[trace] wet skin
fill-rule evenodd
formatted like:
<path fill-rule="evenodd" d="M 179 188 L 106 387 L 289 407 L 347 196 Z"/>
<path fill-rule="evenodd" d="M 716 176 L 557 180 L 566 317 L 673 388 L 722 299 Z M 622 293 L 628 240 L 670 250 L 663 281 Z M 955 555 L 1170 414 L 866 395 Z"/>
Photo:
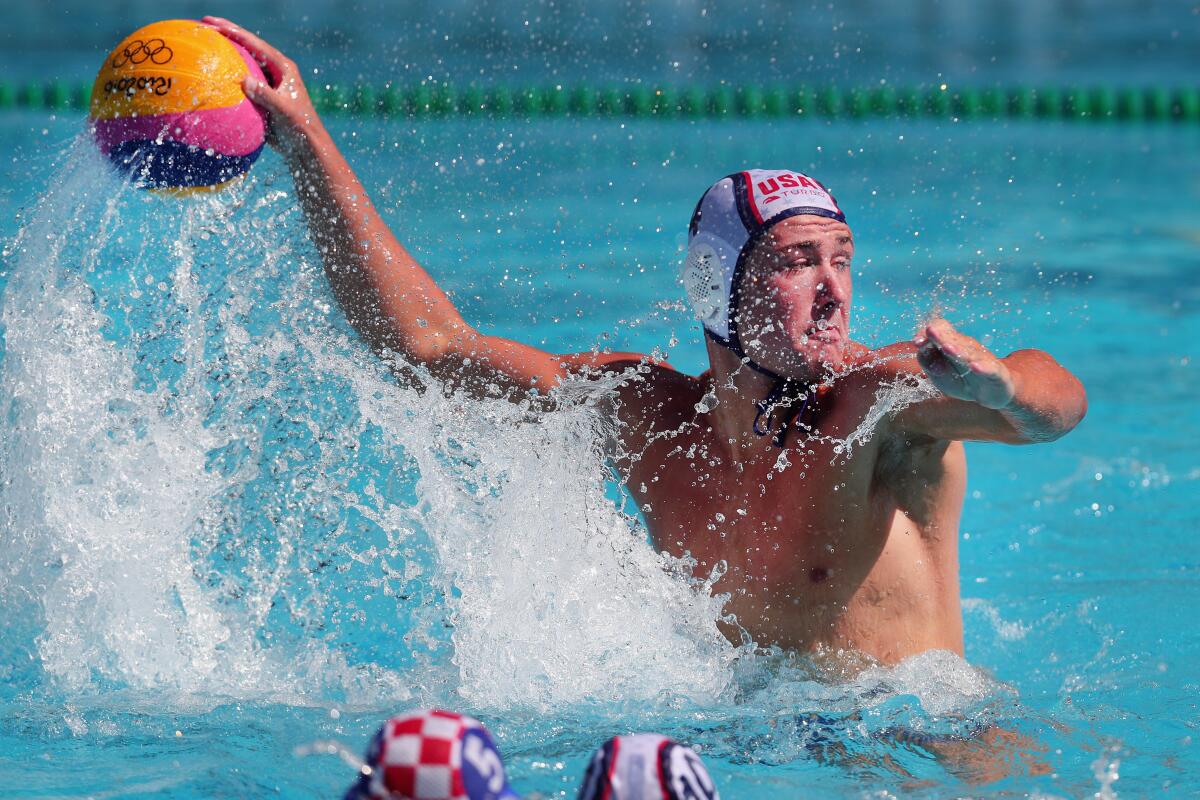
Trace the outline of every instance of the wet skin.
<path fill-rule="evenodd" d="M 875 402 L 876 391 L 902 374 L 920 374 L 913 346 L 900 345 L 875 353 L 848 341 L 853 242 L 846 224 L 804 215 L 777 225 L 749 258 L 739 304 L 743 347 L 758 364 L 819 386 L 804 415 L 780 448 L 749 431 L 746 419 L 769 386 L 718 344 L 708 342 L 714 369 L 696 378 L 656 367 L 646 381 L 624 387 L 621 412 L 627 445 L 635 456 L 620 461 L 657 546 L 674 555 L 696 557 L 701 576 L 720 563 L 727 569 L 714 590 L 731 594 L 727 608 L 755 642 L 803 650 L 819 647 L 860 651 L 889 662 L 935 647 L 962 653 L 962 628 L 958 586 L 957 532 L 967 468 L 961 443 L 915 434 L 886 416 L 865 441 L 846 450 L 842 443 L 859 427 Z M 695 409 L 709 391 L 717 396 L 717 407 L 699 412 Z"/>
<path fill-rule="evenodd" d="M 330 286 L 361 337 L 380 352 L 397 352 L 449 387 L 475 396 L 540 397 L 570 375 L 620 375 L 623 381 L 611 408 L 616 434 L 612 459 L 643 511 L 655 546 L 675 555 L 691 554 L 703 578 L 719 563 L 728 569 L 715 588 L 730 595 L 728 609 L 739 623 L 726 632 L 736 640 L 743 629 L 755 642 L 799 650 L 850 650 L 890 663 L 933 647 L 963 652 L 957 557 L 958 524 L 966 478 L 963 439 L 1024 444 L 1054 440 L 1075 426 L 1087 410 L 1080 382 L 1041 350 L 1020 350 L 1001 359 L 941 318 L 922 326 L 914 340 L 871 351 L 848 338 L 854 241 L 848 226 L 822 217 L 798 216 L 779 223 L 754 247 L 740 287 L 738 324 L 744 349 L 757 363 L 806 384 L 814 397 L 801 421 L 812 429 L 791 432 L 783 452 L 753 432 L 754 401 L 766 397 L 772 383 L 722 347 L 709 342 L 710 371 L 692 377 L 638 353 L 555 354 L 476 330 L 388 228 L 319 119 L 295 64 L 270 45 L 224 19 L 204 18 L 264 63 L 268 84 L 246 79 L 246 94 L 268 115 L 270 140 L 292 171 L 312 239 L 322 254 Z M 862 441 L 839 453 L 838 442 L 862 427 L 883 387 L 923 377 L 937 390 L 897 411 L 872 420 Z"/>
<path fill-rule="evenodd" d="M 708 341 L 711 370 L 695 378 L 655 365 L 647 378 L 623 388 L 619 416 L 628 453 L 617 459 L 659 549 L 698 560 L 697 575 L 705 576 L 717 565 L 725 571 L 714 590 L 730 594 L 727 608 L 754 642 L 799 650 L 856 651 L 888 663 L 933 648 L 963 653 L 957 538 L 967 474 L 963 439 L 1028 443 L 1056 438 L 1076 423 L 1084 411 L 1083 387 L 1042 352 L 1020 350 L 1002 361 L 942 320 L 932 321 L 914 340 L 873 351 L 849 340 L 853 237 L 846 224 L 816 216 L 798 216 L 776 225 L 749 256 L 739 296 L 738 326 L 745 351 L 759 365 L 809 384 L 813 398 L 781 448 L 753 433 L 754 400 L 765 396 L 771 384 L 721 345 Z M 898 382 L 910 383 L 928 376 L 942 392 L 864 424 L 878 397 Z M 1064 404 L 1029 385 L 1041 379 L 1063 391 Z"/>

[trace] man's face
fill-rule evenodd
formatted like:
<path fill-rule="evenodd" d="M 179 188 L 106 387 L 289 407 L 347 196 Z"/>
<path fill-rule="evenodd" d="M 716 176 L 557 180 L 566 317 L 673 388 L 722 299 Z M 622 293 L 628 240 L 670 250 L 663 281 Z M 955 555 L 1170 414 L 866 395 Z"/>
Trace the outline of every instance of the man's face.
<path fill-rule="evenodd" d="M 785 376 L 806 377 L 841 364 L 849 341 L 849 314 L 852 289 L 851 266 L 854 239 L 847 224 L 815 215 L 798 215 L 774 225 L 747 256 L 738 290 L 737 325 L 740 343 L 747 354 L 759 365 Z"/>

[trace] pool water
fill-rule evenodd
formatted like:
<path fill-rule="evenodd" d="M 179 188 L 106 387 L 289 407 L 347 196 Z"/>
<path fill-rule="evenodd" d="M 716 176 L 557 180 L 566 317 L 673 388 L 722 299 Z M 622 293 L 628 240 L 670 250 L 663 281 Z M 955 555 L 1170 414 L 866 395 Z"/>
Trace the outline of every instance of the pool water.
<path fill-rule="evenodd" d="M 586 401 L 552 414 L 408 389 L 348 331 L 306 238 L 282 162 L 268 153 L 242 185 L 214 197 L 163 198 L 121 187 L 79 135 L 78 117 L 2 116 L 3 298 L 0 608 L 0 788 L 10 797 L 332 796 L 350 783 L 352 770 L 333 756 L 298 756 L 296 748 L 331 739 L 359 752 L 384 716 L 413 706 L 442 705 L 479 716 L 495 733 L 519 792 L 573 797 L 590 751 L 613 733 L 657 730 L 698 747 L 725 798 L 1192 796 L 1196 791 L 1200 634 L 1191 618 L 1200 604 L 1200 461 L 1194 344 L 1200 336 L 1200 132 L 1176 127 L 898 122 L 333 121 L 339 140 L 395 231 L 481 328 L 557 350 L 661 348 L 680 369 L 702 370 L 705 352 L 676 280 L 687 221 L 699 193 L 717 177 L 748 166 L 787 166 L 819 176 L 836 194 L 857 236 L 853 330 L 871 346 L 906 337 L 934 309 L 1000 352 L 1034 345 L 1050 352 L 1085 381 L 1091 408 L 1081 427 L 1055 444 L 1024 448 L 973 444 L 960 550 L 967 661 L 939 652 L 858 673 L 729 645 L 715 631 L 720 601 L 649 549 L 638 521 L 602 468 Z M 1012 731 L 1018 744 L 941 759 L 889 731 L 962 732 L 976 724 Z"/>

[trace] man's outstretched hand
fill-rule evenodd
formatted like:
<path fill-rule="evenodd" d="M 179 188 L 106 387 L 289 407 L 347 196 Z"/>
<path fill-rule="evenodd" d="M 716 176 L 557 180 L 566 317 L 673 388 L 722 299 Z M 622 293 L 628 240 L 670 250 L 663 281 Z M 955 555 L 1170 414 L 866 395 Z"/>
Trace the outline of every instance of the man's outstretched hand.
<path fill-rule="evenodd" d="M 958 331 L 946 320 L 937 318 L 925 325 L 912 340 L 918 349 L 917 357 L 920 364 L 936 388 L 949 397 L 970 401 L 992 409 L 1003 409 L 1010 404 L 1016 393 L 1014 376 L 1002 361 L 976 340 Z"/>
<path fill-rule="evenodd" d="M 201 20 L 228 38 L 245 48 L 262 67 L 268 80 L 267 85 L 252 76 L 247 76 L 243 82 L 243 89 L 252 102 L 268 114 L 268 140 L 285 155 L 289 155 L 297 145 L 302 144 L 310 133 L 320 129 L 320 121 L 295 63 L 261 38 L 224 18 L 207 16 Z"/>

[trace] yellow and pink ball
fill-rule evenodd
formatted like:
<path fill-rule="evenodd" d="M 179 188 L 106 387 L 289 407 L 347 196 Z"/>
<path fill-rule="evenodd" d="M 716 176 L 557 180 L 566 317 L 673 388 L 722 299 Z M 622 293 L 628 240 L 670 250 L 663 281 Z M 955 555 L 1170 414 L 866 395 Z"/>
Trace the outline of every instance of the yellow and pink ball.
<path fill-rule="evenodd" d="M 243 93 L 242 81 L 247 74 L 264 81 L 263 73 L 249 53 L 208 25 L 192 20 L 168 20 L 151 24 L 132 33 L 114 49 L 99 72 L 93 87 L 90 116 L 98 148 L 141 186 L 154 189 L 214 189 L 245 174 L 260 154 L 265 140 L 265 118 Z"/>

